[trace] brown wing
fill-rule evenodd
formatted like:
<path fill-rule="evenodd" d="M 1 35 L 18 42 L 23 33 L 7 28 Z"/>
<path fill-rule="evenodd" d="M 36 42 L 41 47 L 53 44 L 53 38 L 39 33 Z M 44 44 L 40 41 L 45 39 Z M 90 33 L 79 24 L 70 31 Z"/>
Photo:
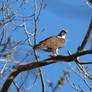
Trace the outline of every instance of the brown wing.
<path fill-rule="evenodd" d="M 42 41 L 37 45 L 36 44 L 36 49 L 41 49 L 47 51 L 52 51 L 54 49 L 60 48 L 64 46 L 65 40 L 65 39 L 60 38 L 56 36 L 51 36 L 53 37 L 50 37 Z"/>

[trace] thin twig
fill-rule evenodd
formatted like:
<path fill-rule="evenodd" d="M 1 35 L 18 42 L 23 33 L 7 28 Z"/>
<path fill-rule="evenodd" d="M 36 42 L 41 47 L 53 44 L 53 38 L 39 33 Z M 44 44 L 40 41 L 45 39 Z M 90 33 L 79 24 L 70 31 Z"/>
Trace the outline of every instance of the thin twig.
<path fill-rule="evenodd" d="M 42 9 L 43 1 L 44 0 L 40 0 L 40 7 L 38 15 L 36 20 L 39 20 L 40 14 Z"/>
<path fill-rule="evenodd" d="M 36 15 L 37 9 L 36 0 L 34 0 L 34 6 L 35 10 L 34 13 L 35 11 L 34 15 L 35 27 L 34 40 L 34 47 L 36 44 L 36 39 L 37 27 L 37 20 Z M 45 92 L 45 86 L 43 76 L 41 67 L 37 68 L 39 69 L 40 76 L 42 85 L 42 92 Z M 34 50 L 34 54 L 37 62 L 39 62 L 39 61 L 35 48 Z M 41 15 L 37 15 L 39 16 Z M 41 4 L 41 6 L 42 6 L 42 5 Z M 39 10 L 39 12 L 40 12 L 40 11 Z M 40 17 L 38 17 L 38 18 L 39 18 Z"/>
<path fill-rule="evenodd" d="M 85 4 L 92 10 L 92 6 L 90 5 L 88 0 L 84 0 Z"/>
<path fill-rule="evenodd" d="M 18 92 L 22 92 L 21 91 L 19 87 L 13 79 L 13 84 L 14 84 Z"/>
<path fill-rule="evenodd" d="M 80 92 L 80 89 L 75 86 L 69 79 L 67 76 L 66 79 L 73 89 L 74 89 L 78 92 Z"/>
<path fill-rule="evenodd" d="M 74 73 L 76 73 L 77 75 L 80 76 L 80 77 L 91 91 L 92 90 L 92 87 L 88 83 L 85 77 L 89 76 L 86 74 L 86 76 L 85 75 L 83 76 L 80 75 L 78 72 L 75 71 L 73 68 L 71 68 Z M 84 71 L 84 69 L 82 69 L 82 71 L 86 72 L 86 71 Z M 84 73 L 83 74 L 84 74 Z"/>
<path fill-rule="evenodd" d="M 36 75 L 36 77 L 32 85 L 28 88 L 25 89 L 28 90 L 32 88 L 33 88 L 33 87 L 36 83 L 36 81 L 38 77 L 38 75 Z"/>
<path fill-rule="evenodd" d="M 27 30 L 25 22 L 25 18 L 24 21 L 24 29 L 27 36 L 28 41 L 29 45 L 29 46 L 33 47 L 33 46 L 30 40 L 29 32 Z"/>

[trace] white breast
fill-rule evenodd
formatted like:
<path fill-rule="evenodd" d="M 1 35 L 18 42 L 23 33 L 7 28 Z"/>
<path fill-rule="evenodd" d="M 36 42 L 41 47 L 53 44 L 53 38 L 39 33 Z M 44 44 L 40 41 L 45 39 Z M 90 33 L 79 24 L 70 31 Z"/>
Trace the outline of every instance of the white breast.
<path fill-rule="evenodd" d="M 66 35 L 62 35 L 64 36 L 58 36 L 58 38 L 62 38 L 65 39 Z"/>

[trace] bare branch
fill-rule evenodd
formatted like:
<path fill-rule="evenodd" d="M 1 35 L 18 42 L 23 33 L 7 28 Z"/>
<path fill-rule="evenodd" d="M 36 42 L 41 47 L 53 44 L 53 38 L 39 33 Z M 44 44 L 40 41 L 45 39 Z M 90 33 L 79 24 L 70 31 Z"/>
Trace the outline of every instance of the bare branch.
<path fill-rule="evenodd" d="M 35 26 L 34 39 L 34 47 L 36 45 L 36 41 L 37 29 L 37 20 L 39 20 L 35 17 L 37 17 L 36 12 L 37 14 L 37 9 L 36 0 L 34 0 L 34 6 L 35 10 L 34 13 L 35 11 L 34 16 Z M 42 92 L 45 92 L 45 86 L 44 82 L 43 75 L 41 67 L 37 68 L 39 69 L 40 76 L 42 85 Z M 34 54 L 37 62 L 39 62 L 39 61 L 35 48 L 34 50 Z M 38 17 L 39 18 L 42 6 L 42 1 L 40 1 L 40 8 L 39 12 Z"/>
<path fill-rule="evenodd" d="M 12 72 L 5 82 L 1 90 L 1 92 L 7 92 L 7 91 L 11 84 L 18 74 L 24 71 L 30 70 L 36 68 L 50 64 L 58 62 L 62 62 L 62 61 L 66 62 L 70 62 L 74 60 L 76 58 L 80 56 L 82 56 L 88 54 L 92 54 L 92 50 L 86 50 L 88 51 L 77 52 L 73 54 L 68 56 L 61 55 L 55 56 L 57 57 L 50 58 L 37 62 L 35 62 L 24 64 L 19 65 L 13 72 L 12 70 Z"/>
<path fill-rule="evenodd" d="M 90 2 L 92 5 L 92 0 L 84 0 L 85 4 L 92 10 L 92 6 L 88 3 Z"/>
<path fill-rule="evenodd" d="M 43 0 L 40 0 L 40 7 L 38 15 L 36 20 L 39 20 L 40 15 L 42 8 Z"/>
<path fill-rule="evenodd" d="M 22 92 L 21 91 L 19 87 L 13 79 L 13 84 L 14 84 L 18 92 Z"/>
<path fill-rule="evenodd" d="M 25 18 L 24 21 L 24 30 L 27 36 L 27 41 L 28 39 L 29 46 L 33 47 L 33 46 L 30 40 L 29 32 L 27 30 L 25 22 Z"/>
<path fill-rule="evenodd" d="M 78 88 L 77 87 L 75 84 L 70 81 L 68 77 L 66 77 L 66 79 L 72 88 L 76 90 L 78 92 L 80 92 L 80 89 Z"/>
<path fill-rule="evenodd" d="M 92 30 L 92 18 L 90 22 L 90 23 L 87 34 L 86 35 L 81 45 L 78 49 L 79 51 L 83 50 L 87 42 Z"/>

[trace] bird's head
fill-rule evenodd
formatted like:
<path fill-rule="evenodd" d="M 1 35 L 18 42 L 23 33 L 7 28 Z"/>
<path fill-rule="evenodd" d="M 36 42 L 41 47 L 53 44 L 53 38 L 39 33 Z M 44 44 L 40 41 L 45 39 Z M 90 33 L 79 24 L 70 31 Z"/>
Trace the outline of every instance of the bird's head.
<path fill-rule="evenodd" d="M 68 31 L 64 29 L 57 35 L 63 38 L 65 38 L 67 32 Z"/>

